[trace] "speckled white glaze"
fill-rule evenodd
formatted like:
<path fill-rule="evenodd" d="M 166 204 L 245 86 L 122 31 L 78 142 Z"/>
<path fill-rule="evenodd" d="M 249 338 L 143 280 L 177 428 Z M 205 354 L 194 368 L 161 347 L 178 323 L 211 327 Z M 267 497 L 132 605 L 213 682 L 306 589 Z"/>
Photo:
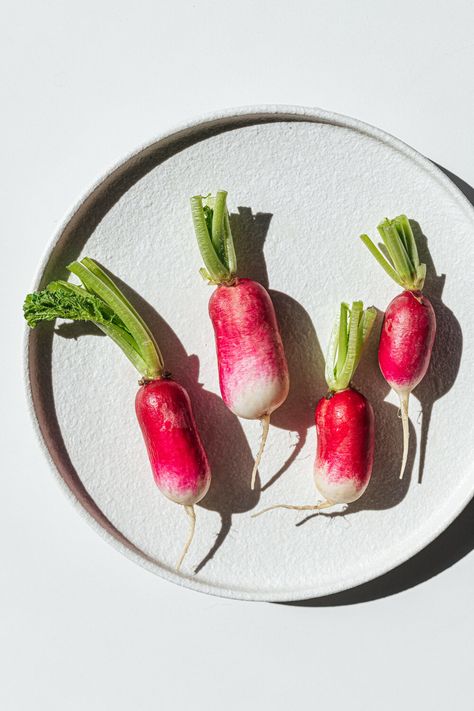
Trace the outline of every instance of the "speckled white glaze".
<path fill-rule="evenodd" d="M 471 498 L 474 488 L 472 461 L 473 424 L 470 397 L 474 342 L 472 290 L 462 288 L 474 226 L 473 207 L 436 166 L 396 139 L 359 121 L 316 109 L 265 106 L 230 110 L 188 125 L 145 146 L 107 173 L 69 215 L 49 246 L 34 287 L 64 273 L 63 267 L 73 258 L 88 255 L 100 261 L 156 309 L 160 316 L 144 310 L 163 349 L 167 366 L 190 393 L 214 474 L 213 488 L 197 508 L 196 537 L 180 575 L 173 568 L 188 527 L 183 510 L 165 499 L 155 487 L 133 408 L 137 376 L 115 345 L 99 335 L 81 335 L 75 339 L 53 335 L 47 327 L 27 334 L 25 355 L 27 390 L 38 432 L 62 488 L 95 529 L 133 560 L 169 580 L 208 593 L 249 600 L 296 600 L 339 591 L 376 577 L 412 556 L 445 528 Z M 360 231 L 374 231 L 379 219 L 403 212 L 421 224 L 437 274 L 430 267 L 426 288 L 438 308 L 439 327 L 433 365 L 417 393 L 426 410 L 432 406 L 422 485 L 418 484 L 421 425 L 416 390 L 411 403 L 412 448 L 404 481 L 397 480 L 402 441 L 395 397 L 376 370 L 376 332 L 354 380 L 375 408 L 377 439 L 374 475 L 363 498 L 333 518 L 323 513 L 296 527 L 303 514 L 281 510 L 251 520 L 252 509 L 277 503 L 311 503 L 317 499 L 312 472 L 314 449 L 313 407 L 325 390 L 320 343 L 324 350 L 339 301 L 359 298 L 383 310 L 397 290 L 357 239 Z M 291 391 L 287 401 L 275 415 L 260 473 L 263 484 L 272 478 L 290 457 L 288 469 L 263 493 L 248 492 L 249 474 L 260 434 L 259 422 L 239 421 L 220 401 L 212 329 L 206 310 L 210 292 L 197 273 L 200 263 L 189 212 L 188 196 L 220 188 L 227 189 L 243 275 L 268 281 L 281 323 L 290 369 Z"/>

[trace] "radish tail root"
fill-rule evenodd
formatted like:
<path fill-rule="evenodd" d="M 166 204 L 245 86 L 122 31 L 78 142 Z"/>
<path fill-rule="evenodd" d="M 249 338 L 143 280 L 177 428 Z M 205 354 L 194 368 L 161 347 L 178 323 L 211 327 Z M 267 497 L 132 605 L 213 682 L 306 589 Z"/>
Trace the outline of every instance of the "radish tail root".
<path fill-rule="evenodd" d="M 270 415 L 265 415 L 261 417 L 262 429 L 262 433 L 260 445 L 259 450 L 255 459 L 254 466 L 252 471 L 251 480 L 251 490 L 254 490 L 257 472 L 259 467 L 264 450 L 269 430 L 270 420 Z"/>
<path fill-rule="evenodd" d="M 403 435 L 403 451 L 400 475 L 400 480 L 403 479 L 407 461 L 409 444 L 409 430 L 408 407 L 410 392 L 406 393 L 399 393 Z"/>
<path fill-rule="evenodd" d="M 194 536 L 196 518 L 194 508 L 195 507 L 188 505 L 184 506 L 185 510 L 189 517 L 190 521 L 190 525 L 189 534 L 179 560 L 176 566 L 176 571 L 179 572 L 182 563 L 188 551 Z"/>
<path fill-rule="evenodd" d="M 271 506 L 260 511 L 252 515 L 253 518 L 257 517 L 269 511 L 280 508 L 302 511 L 312 511 L 319 510 L 330 507 L 334 506 L 334 502 L 329 501 L 325 501 L 321 503 L 316 505 L 305 505 L 301 506 L 284 504 L 280 504 Z"/>

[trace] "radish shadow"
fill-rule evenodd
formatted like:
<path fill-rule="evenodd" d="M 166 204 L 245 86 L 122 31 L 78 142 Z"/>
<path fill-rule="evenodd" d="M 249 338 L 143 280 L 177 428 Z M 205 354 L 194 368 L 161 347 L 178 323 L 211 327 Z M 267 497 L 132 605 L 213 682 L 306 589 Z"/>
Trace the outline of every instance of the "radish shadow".
<path fill-rule="evenodd" d="M 458 517 L 433 541 L 413 557 L 380 577 L 351 589 L 331 595 L 283 604 L 307 607 L 332 607 L 365 603 L 391 596 L 423 583 L 454 565 L 474 549 L 474 529 L 472 524 L 474 516 L 474 499 L 472 499 Z M 429 253 L 426 239 L 416 222 L 410 221 L 415 234 L 421 261 L 427 264 L 427 276 L 424 290 L 434 305 L 437 321 L 437 331 L 430 368 L 415 392 L 423 407 L 423 418 L 420 447 L 420 468 L 418 479 L 423 472 L 431 412 L 434 402 L 448 392 L 454 383 L 460 366 L 463 341 L 461 326 L 453 313 L 441 300 L 446 275 L 437 275 L 433 262 Z M 440 169 L 459 189 L 474 207 L 474 188 L 461 178 L 439 164 Z"/>
<path fill-rule="evenodd" d="M 152 563 L 155 562 L 152 557 L 140 550 L 117 529 L 100 508 L 88 492 L 73 463 L 64 440 L 57 414 L 53 382 L 52 360 L 53 338 L 55 334 L 67 338 L 76 339 L 81 336 L 89 334 L 99 336 L 105 335 L 97 328 L 85 322 L 65 323 L 55 328 L 52 322 L 40 323 L 29 335 L 28 362 L 31 392 L 38 424 L 44 443 L 60 477 L 74 494 L 87 514 L 105 531 L 127 549 L 136 555 Z M 74 384 L 74 375 L 71 373 L 71 388 Z"/>
<path fill-rule="evenodd" d="M 423 479 L 428 441 L 429 430 L 434 404 L 439 399 L 443 397 L 452 387 L 459 371 L 462 353 L 463 341 L 462 331 L 459 322 L 451 310 L 441 301 L 446 278 L 445 274 L 438 275 L 428 247 L 428 239 L 423 233 L 419 224 L 415 220 L 410 221 L 417 245 L 421 262 L 426 264 L 427 269 L 424 290 L 433 305 L 436 317 L 436 334 L 429 369 L 422 381 L 413 391 L 421 405 L 421 424 L 418 481 L 421 485 Z"/>
<path fill-rule="evenodd" d="M 403 446 L 401 421 L 398 407 L 384 400 L 391 390 L 381 374 L 378 365 L 378 346 L 380 331 L 383 319 L 383 313 L 377 309 L 377 317 L 371 334 L 354 377 L 353 386 L 368 398 L 374 410 L 375 426 L 375 449 L 372 476 L 366 491 L 360 499 L 348 505 L 345 511 L 323 511 L 303 517 L 295 526 L 301 526 L 318 516 L 333 518 L 343 517 L 347 518 L 362 511 L 373 510 L 383 510 L 397 506 L 405 497 L 409 489 L 416 452 L 416 434 L 413 426 L 410 422 L 410 438 L 408 458 L 403 479 L 399 479 L 400 468 Z"/>
<path fill-rule="evenodd" d="M 363 497 L 349 506 L 346 512 L 312 514 L 301 521 L 298 526 L 318 515 L 335 516 L 348 516 L 364 510 L 380 510 L 392 508 L 403 500 L 409 488 L 416 450 L 416 436 L 414 428 L 410 422 L 410 444 L 404 479 L 400 480 L 399 475 L 403 446 L 401 422 L 398 407 L 384 400 L 391 390 L 379 371 L 377 354 L 379 337 L 383 314 L 378 310 L 376 322 L 353 382 L 368 399 L 374 408 L 376 426 L 374 466 L 370 483 Z M 296 433 L 297 440 L 290 455 L 275 474 L 262 487 L 262 492 L 270 488 L 288 469 L 296 460 L 306 442 L 308 430 L 314 425 L 314 413 L 317 402 L 328 391 L 324 375 L 325 361 L 311 318 L 301 304 L 287 294 L 270 290 L 278 320 L 289 368 L 290 380 L 290 390 L 287 400 L 272 415 L 272 425 Z M 238 207 L 238 213 L 230 216 L 240 274 L 258 281 L 268 288 L 268 275 L 263 250 L 272 215 L 260 213 L 254 215 L 249 207 Z M 312 476 L 313 460 L 304 464 L 308 476 Z M 286 503 L 312 503 L 295 501 Z"/>
<path fill-rule="evenodd" d="M 250 474 L 253 464 L 253 456 L 239 420 L 227 407 L 220 396 L 205 389 L 199 381 L 199 357 L 194 354 L 188 355 L 177 335 L 169 325 L 147 301 L 102 265 L 105 272 L 110 274 L 119 287 L 148 324 L 158 343 L 166 366 L 172 373 L 172 377 L 186 389 L 191 399 L 195 418 L 209 461 L 212 477 L 211 487 L 205 497 L 196 505 L 220 515 L 220 527 L 215 540 L 207 554 L 197 565 L 194 572 L 198 573 L 210 562 L 224 542 L 231 529 L 234 515 L 244 513 L 254 508 L 260 499 L 259 480 L 254 491 L 250 489 Z"/>
<path fill-rule="evenodd" d="M 270 293 L 279 325 L 288 365 L 290 381 L 290 390 L 286 401 L 272 414 L 271 425 L 296 434 L 296 440 L 292 445 L 291 454 L 261 488 L 262 492 L 270 488 L 290 467 L 298 458 L 306 442 L 308 429 L 314 425 L 314 410 L 318 399 L 327 389 L 324 377 L 324 359 L 311 318 L 301 304 L 287 294 L 269 289 L 269 282 L 264 253 L 264 246 L 272 216 L 268 213 L 259 213 L 253 214 L 251 208 L 239 206 L 237 213 L 230 214 L 230 221 L 235 244 L 239 274 L 261 283 Z M 266 467 L 264 458 L 260 469 Z"/>
<path fill-rule="evenodd" d="M 72 322 L 64 322 L 54 326 L 54 333 L 59 336 L 67 339 L 76 340 L 80 337 L 88 335 L 103 337 L 107 335 L 97 327 L 93 322 L 74 321 Z"/>

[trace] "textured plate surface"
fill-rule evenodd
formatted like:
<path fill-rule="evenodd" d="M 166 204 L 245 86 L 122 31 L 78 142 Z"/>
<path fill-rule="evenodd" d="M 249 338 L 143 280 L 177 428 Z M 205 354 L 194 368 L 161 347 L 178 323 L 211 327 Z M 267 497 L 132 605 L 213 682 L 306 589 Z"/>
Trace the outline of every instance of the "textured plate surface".
<path fill-rule="evenodd" d="M 125 282 L 128 294 L 153 327 L 169 370 L 189 390 L 213 471 L 212 490 L 198 507 L 196 537 L 180 575 L 173 570 L 188 528 L 184 511 L 164 498 L 154 485 L 133 409 L 138 377 L 115 345 L 92 328 L 79 324 L 44 325 L 27 335 L 26 376 L 33 412 L 44 446 L 64 489 L 96 529 L 134 560 L 162 577 L 205 592 L 244 599 L 295 600 L 336 592 L 372 579 L 411 557 L 450 523 L 473 495 L 470 363 L 474 362 L 473 293 L 467 286 L 464 255 L 470 247 L 474 225 L 472 208 L 454 185 L 426 159 L 389 135 L 357 121 L 318 110 L 268 107 L 228 112 L 184 128 L 141 149 L 101 180 L 67 219 L 48 250 L 35 286 L 65 275 L 65 264 L 88 254 Z M 398 480 L 402 433 L 396 401 L 377 369 L 376 347 L 380 318 L 354 382 L 370 398 L 376 413 L 377 441 L 373 479 L 364 497 L 346 510 L 312 516 L 281 510 L 251 520 L 252 510 L 275 503 L 312 503 L 317 499 L 311 475 L 315 444 L 313 409 L 324 390 L 323 354 L 339 301 L 358 298 L 383 310 L 398 291 L 357 238 L 362 230 L 374 235 L 379 219 L 404 212 L 423 228 L 418 236 L 428 273 L 425 291 L 432 299 L 438 317 L 438 333 L 431 370 L 411 400 L 411 446 L 405 480 Z M 241 275 L 256 278 L 270 288 L 281 324 L 292 380 L 289 400 L 274 416 L 261 473 L 262 492 L 251 492 L 247 484 L 260 433 L 259 422 L 238 421 L 226 408 L 219 397 L 212 328 L 206 312 L 211 291 L 197 274 L 201 263 L 193 235 L 188 197 L 221 188 L 227 188 Z"/>

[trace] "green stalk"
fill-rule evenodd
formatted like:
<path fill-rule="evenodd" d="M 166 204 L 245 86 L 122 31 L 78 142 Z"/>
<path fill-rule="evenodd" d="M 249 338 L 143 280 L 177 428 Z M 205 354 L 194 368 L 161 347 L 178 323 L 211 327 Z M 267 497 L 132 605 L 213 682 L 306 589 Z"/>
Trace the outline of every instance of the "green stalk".
<path fill-rule="evenodd" d="M 394 226 L 389 220 L 384 220 L 377 228 L 389 253 L 391 259 L 402 281 L 404 282 L 409 279 L 413 269 L 402 240 Z"/>
<path fill-rule="evenodd" d="M 351 308 L 346 304 L 341 304 L 340 314 L 335 323 L 331 336 L 326 359 L 326 379 L 329 389 L 334 392 L 340 391 L 348 388 L 359 363 L 362 352 L 369 336 L 376 317 L 376 311 L 373 306 L 363 311 L 363 302 L 353 302 Z"/>
<path fill-rule="evenodd" d="M 39 321 L 63 318 L 75 321 L 89 321 L 94 323 L 117 344 L 144 379 L 151 380 L 161 377 L 164 369 L 162 356 L 148 327 L 111 278 L 92 260 L 86 258 L 81 262 L 74 262 L 67 268 L 81 279 L 83 287 L 60 280 L 51 282 L 44 290 L 27 295 L 24 305 L 24 315 L 30 327 L 34 328 Z"/>
<path fill-rule="evenodd" d="M 348 335 L 347 326 L 347 318 L 349 311 L 349 305 L 343 302 L 340 307 L 339 327 L 338 342 L 338 347 L 336 369 L 340 371 L 343 367 L 347 356 L 347 339 Z"/>
<path fill-rule="evenodd" d="M 350 381 L 355 368 L 354 366 L 359 346 L 359 323 L 363 309 L 363 303 L 359 301 L 353 302 L 352 307 L 349 311 L 349 329 L 346 338 L 347 347 L 346 348 L 346 356 L 341 370 L 336 370 L 338 383 L 338 389 L 343 389 L 349 386 Z"/>
<path fill-rule="evenodd" d="M 102 279 L 80 262 L 73 262 L 66 268 L 73 273 L 78 276 L 87 290 L 102 299 L 114 312 L 121 320 L 136 342 L 137 350 L 146 364 L 146 373 L 143 374 L 145 378 L 154 379 L 161 376 L 163 369 L 163 359 L 148 329 L 144 327 L 141 321 L 135 314 L 128 301 L 114 284 L 115 289 L 111 290 Z"/>
<path fill-rule="evenodd" d="M 115 283 L 101 268 L 94 260 L 88 257 L 86 257 L 80 261 L 85 266 L 107 287 L 121 300 L 125 308 L 126 308 L 133 314 L 144 330 L 148 335 L 150 340 L 153 344 L 160 363 L 161 370 L 165 369 L 162 355 L 157 343 L 151 331 L 146 323 L 129 301 L 128 301 L 123 293 Z"/>
<path fill-rule="evenodd" d="M 226 203 L 227 193 L 223 191 L 218 191 L 215 197 L 209 196 L 205 198 L 201 196 L 195 196 L 191 198 L 191 209 L 196 238 L 205 266 L 205 270 L 201 269 L 200 273 L 212 283 L 219 284 L 232 282 L 235 277 L 237 267 L 235 253 Z"/>
<path fill-rule="evenodd" d="M 127 357 L 137 369 L 140 373 L 144 373 L 147 369 L 146 363 L 137 349 L 137 345 L 132 335 L 126 330 L 124 324 L 116 316 L 112 310 L 104 303 L 104 310 L 109 310 L 111 319 L 108 323 L 96 321 L 95 323 L 99 329 L 112 338 L 117 345 L 122 349 Z M 50 283 L 46 288 L 50 291 L 55 292 L 63 290 L 68 291 L 82 298 L 89 293 L 84 288 L 63 280 L 59 280 Z"/>
<path fill-rule="evenodd" d="M 140 374 L 147 379 L 155 379 L 160 376 L 151 374 L 149 367 L 141 355 L 136 349 L 136 345 L 131 336 L 121 329 L 113 324 L 106 325 L 97 324 L 97 326 L 119 346 L 124 354 Z"/>
<path fill-rule="evenodd" d="M 410 291 L 417 291 L 423 288 L 426 271 L 426 266 L 420 263 L 416 243 L 410 223 L 406 215 L 401 215 L 391 220 L 385 218 L 377 227 L 387 251 L 389 259 L 385 257 L 381 251 L 370 239 L 366 234 L 359 236 L 363 242 L 389 276 L 399 285 L 403 288 Z"/>
<path fill-rule="evenodd" d="M 227 266 L 225 259 L 224 246 L 224 216 L 226 212 L 226 204 L 227 192 L 223 191 L 218 191 L 215 197 L 208 199 L 207 204 L 211 211 L 212 218 L 211 227 L 211 240 L 215 250 L 222 262 Z"/>
<path fill-rule="evenodd" d="M 405 215 L 401 215 L 394 220 L 395 226 L 399 234 L 403 234 L 407 250 L 412 264 L 415 269 L 416 270 L 420 263 L 415 239 L 408 219 Z"/>
<path fill-rule="evenodd" d="M 224 215 L 224 252 L 227 266 L 231 275 L 235 276 L 237 272 L 237 260 L 231 230 L 228 210 L 225 208 Z"/>
<path fill-rule="evenodd" d="M 398 284 L 403 288 L 403 284 L 398 274 L 382 253 L 372 241 L 367 234 L 362 234 L 360 238 L 382 267 L 391 278 Z"/>

